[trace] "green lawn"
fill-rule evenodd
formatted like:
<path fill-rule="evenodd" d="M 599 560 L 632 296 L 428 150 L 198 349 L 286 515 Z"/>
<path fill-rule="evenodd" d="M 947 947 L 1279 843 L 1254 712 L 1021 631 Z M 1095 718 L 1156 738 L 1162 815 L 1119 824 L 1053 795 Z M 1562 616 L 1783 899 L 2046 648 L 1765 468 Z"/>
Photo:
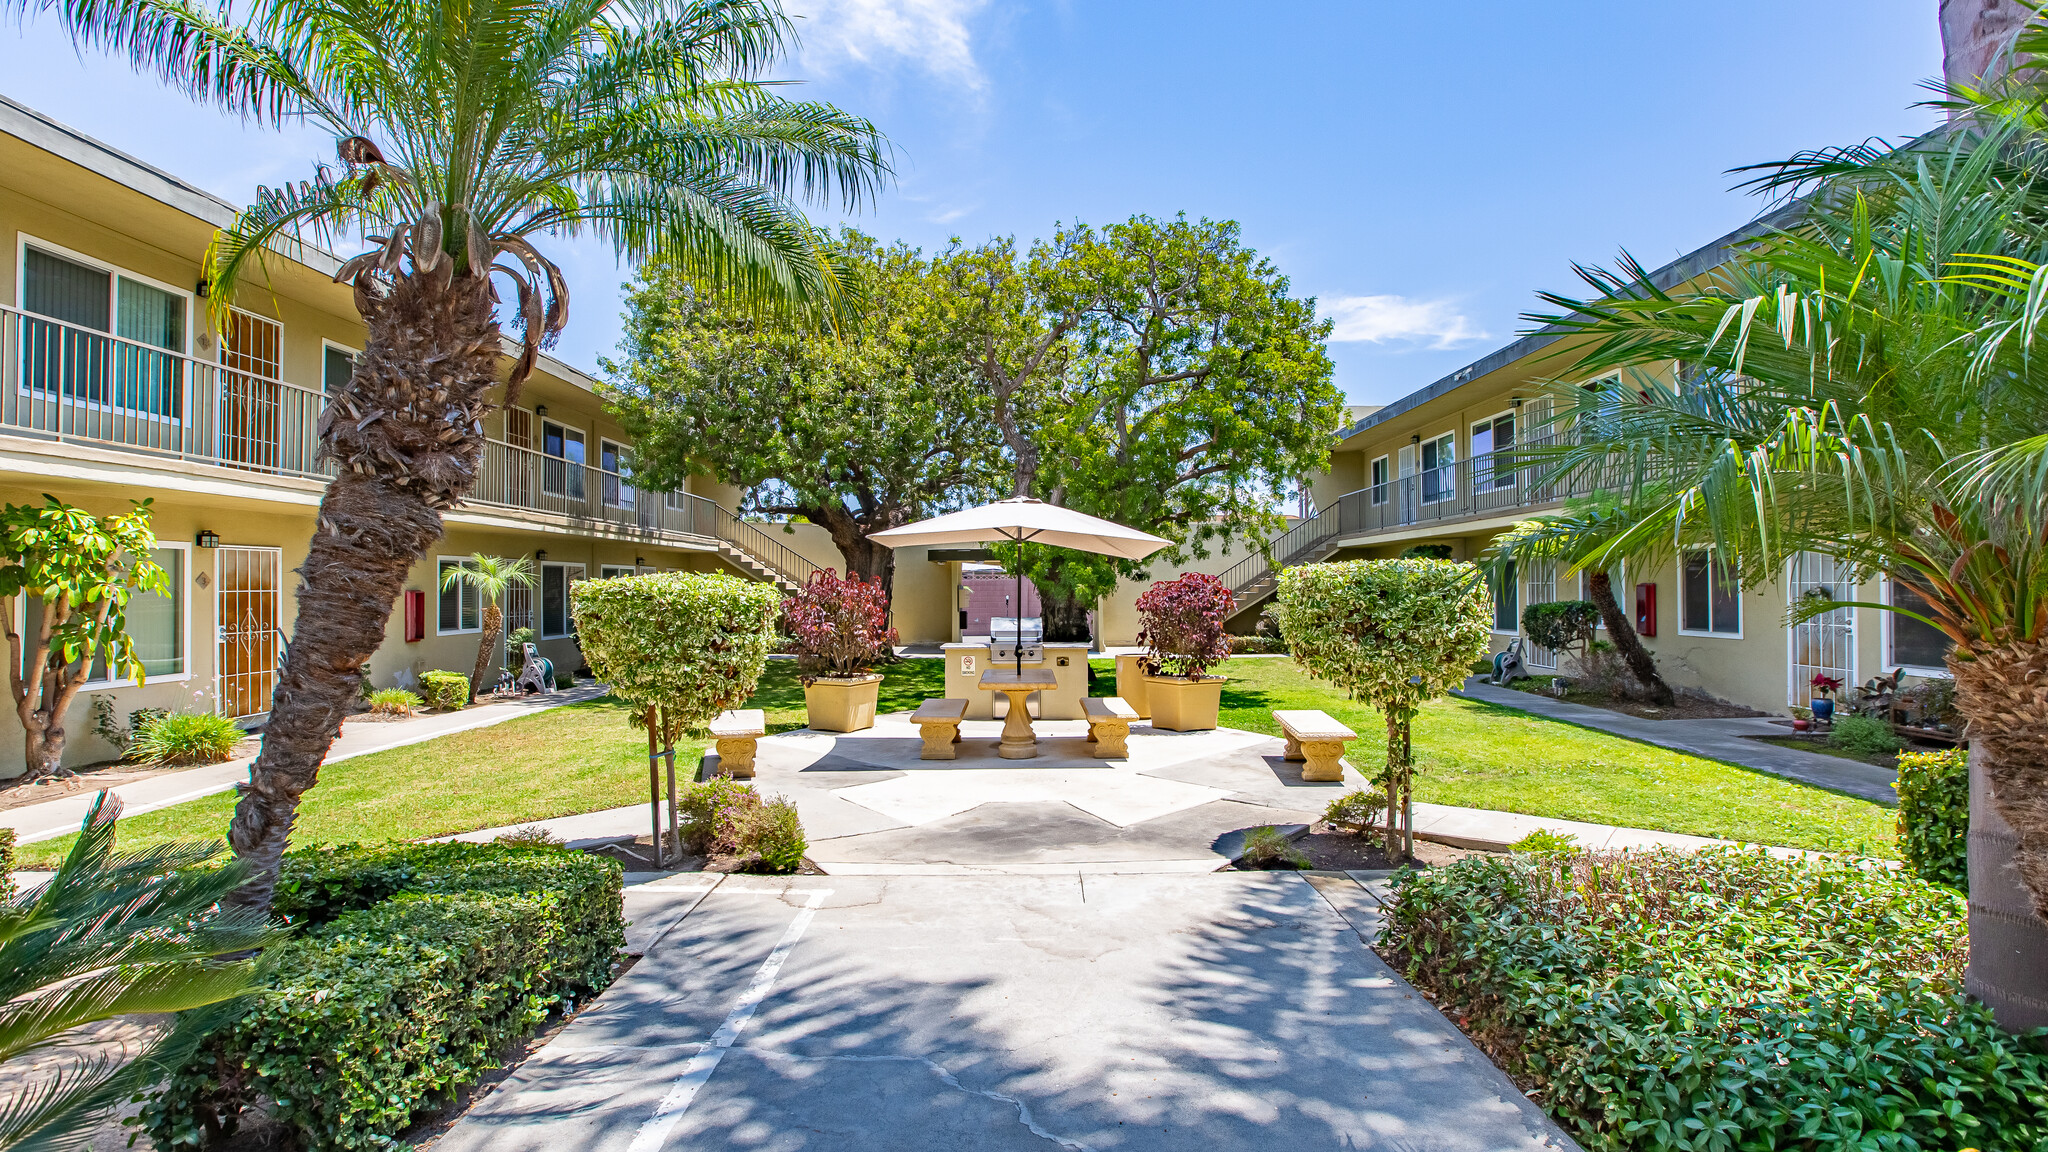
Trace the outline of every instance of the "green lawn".
<path fill-rule="evenodd" d="M 1894 856 L 1894 813 L 1887 807 L 1684 753 L 1662 749 L 1511 709 L 1453 697 L 1427 703 L 1414 725 L 1413 740 L 1418 767 L 1417 800 L 1794 847 Z M 1328 684 L 1311 679 L 1290 659 L 1233 659 L 1220 670 L 1232 679 L 1223 692 L 1221 722 L 1232 727 L 1278 735 L 1272 709 L 1321 708 L 1359 733 L 1350 761 L 1369 774 L 1385 754 L 1384 721 L 1379 713 L 1348 700 Z"/>
<path fill-rule="evenodd" d="M 1448 698 L 1427 704 L 1415 727 L 1419 800 L 1798 847 L 1893 855 L 1892 813 L 1879 805 L 1492 705 Z M 645 739 L 617 701 L 598 700 L 342 762 L 327 768 L 301 810 L 293 841 L 299 845 L 420 838 L 645 802 Z M 1381 717 L 1302 673 L 1289 658 L 1230 660 L 1221 719 L 1227 726 L 1278 735 L 1270 714 L 1274 708 L 1321 708 L 1361 733 L 1351 760 L 1367 771 L 1384 753 Z M 124 846 L 221 836 L 235 800 L 231 792 L 122 820 Z M 887 669 L 879 704 L 883 711 L 908 710 L 943 691 L 943 666 L 937 659 L 911 659 Z M 750 706 L 765 708 L 771 733 L 804 726 L 803 693 L 789 661 L 772 661 Z M 24 846 L 18 854 L 24 867 L 50 865 L 69 846 L 66 839 Z M 1096 661 L 1096 693 L 1112 692 L 1113 665 Z M 679 749 L 679 766 L 693 766 L 703 741 Z"/>

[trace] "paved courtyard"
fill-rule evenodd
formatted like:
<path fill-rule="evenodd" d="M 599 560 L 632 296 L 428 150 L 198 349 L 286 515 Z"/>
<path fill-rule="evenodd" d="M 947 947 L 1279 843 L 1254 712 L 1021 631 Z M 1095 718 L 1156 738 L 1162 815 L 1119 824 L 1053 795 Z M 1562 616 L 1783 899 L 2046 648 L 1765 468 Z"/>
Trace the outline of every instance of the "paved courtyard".
<path fill-rule="evenodd" d="M 628 905 L 646 954 L 633 969 L 436 1144 L 436 1152 L 646 1152 L 727 1149 L 935 1152 L 1056 1148 L 1074 1150 L 1378 1149 L 1441 1152 L 1574 1147 L 1494 1066 L 1365 946 L 1378 907 L 1366 886 L 1342 875 L 1225 873 L 1197 875 L 666 877 L 629 889 Z"/>

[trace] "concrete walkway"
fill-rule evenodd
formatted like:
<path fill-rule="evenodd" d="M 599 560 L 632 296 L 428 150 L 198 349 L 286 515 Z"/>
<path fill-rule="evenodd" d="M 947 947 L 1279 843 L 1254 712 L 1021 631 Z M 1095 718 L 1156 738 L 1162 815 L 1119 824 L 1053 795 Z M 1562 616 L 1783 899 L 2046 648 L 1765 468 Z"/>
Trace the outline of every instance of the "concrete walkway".
<path fill-rule="evenodd" d="M 1744 737 L 1757 735 L 1788 736 L 1791 730 L 1760 717 L 1746 718 L 1652 720 L 1490 684 L 1473 676 L 1457 694 L 1666 748 L 1682 751 L 1888 805 L 1896 805 L 1895 771 L 1852 760 L 1777 746 Z"/>
<path fill-rule="evenodd" d="M 604 694 L 602 686 L 585 686 L 566 691 L 497 702 L 452 713 L 434 713 L 401 721 L 346 724 L 322 764 L 333 763 L 454 733 L 493 725 L 563 705 L 593 699 Z M 135 815 L 230 790 L 247 779 L 253 755 L 212 765 L 159 775 L 112 788 L 126 804 L 124 815 Z M 73 792 L 51 801 L 0 811 L 0 826 L 16 829 L 18 843 L 33 843 L 77 832 L 98 791 Z"/>
<path fill-rule="evenodd" d="M 1198 876 L 664 878 L 628 894 L 635 916 L 664 916 L 666 925 L 636 965 L 436 1143 L 436 1152 L 686 1152 L 720 1149 L 1036 1152 L 1040 1150 L 1375 1149 L 1469 1152 L 1576 1147 L 1468 1041 L 1373 953 L 1359 934 L 1376 904 L 1368 890 L 1342 875 L 1236 873 Z"/>

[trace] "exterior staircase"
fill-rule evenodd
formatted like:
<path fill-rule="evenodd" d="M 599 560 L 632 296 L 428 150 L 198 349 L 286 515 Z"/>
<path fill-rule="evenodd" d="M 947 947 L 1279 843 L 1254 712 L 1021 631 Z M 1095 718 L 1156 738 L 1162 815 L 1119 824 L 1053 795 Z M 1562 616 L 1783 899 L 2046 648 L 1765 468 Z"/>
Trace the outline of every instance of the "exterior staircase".
<path fill-rule="evenodd" d="M 1286 532 L 1272 540 L 1266 550 L 1248 556 L 1219 577 L 1236 597 L 1238 614 L 1249 611 L 1277 592 L 1279 572 L 1284 568 L 1324 560 L 1336 550 L 1339 533 L 1339 507 L 1333 506 L 1297 523 Z"/>

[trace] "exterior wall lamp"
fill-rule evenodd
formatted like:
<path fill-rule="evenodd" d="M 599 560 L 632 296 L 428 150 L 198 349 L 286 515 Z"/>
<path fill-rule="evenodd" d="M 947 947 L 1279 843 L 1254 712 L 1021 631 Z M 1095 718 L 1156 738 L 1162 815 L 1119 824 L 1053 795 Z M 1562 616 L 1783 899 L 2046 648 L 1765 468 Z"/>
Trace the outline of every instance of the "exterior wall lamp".
<path fill-rule="evenodd" d="M 636 567 L 647 567 L 648 565 L 644 557 L 635 556 L 635 563 Z"/>
<path fill-rule="evenodd" d="M 546 417 L 548 409 L 544 404 L 537 404 L 534 408 L 534 414 L 538 417 Z"/>
<path fill-rule="evenodd" d="M 203 549 L 217 549 L 220 544 L 220 535 L 210 530 L 201 530 L 196 537 L 196 545 Z"/>
<path fill-rule="evenodd" d="M 536 549 L 534 555 L 536 563 L 545 561 L 547 553 L 544 549 Z"/>

